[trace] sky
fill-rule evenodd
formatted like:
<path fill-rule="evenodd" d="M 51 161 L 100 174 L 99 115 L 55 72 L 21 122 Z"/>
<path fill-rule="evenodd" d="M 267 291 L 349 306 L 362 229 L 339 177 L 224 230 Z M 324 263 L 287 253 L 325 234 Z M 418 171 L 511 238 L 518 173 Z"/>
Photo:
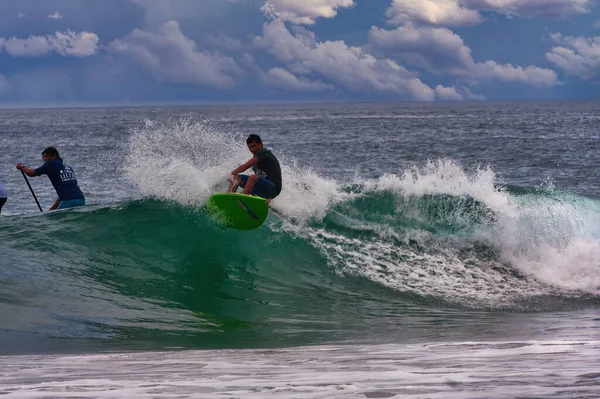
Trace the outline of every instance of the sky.
<path fill-rule="evenodd" d="M 474 100 L 600 98 L 600 0 L 85 0 L 1 0 L 0 5 L 0 106 L 73 105 L 96 105 L 364 101 L 469 101 Z"/>

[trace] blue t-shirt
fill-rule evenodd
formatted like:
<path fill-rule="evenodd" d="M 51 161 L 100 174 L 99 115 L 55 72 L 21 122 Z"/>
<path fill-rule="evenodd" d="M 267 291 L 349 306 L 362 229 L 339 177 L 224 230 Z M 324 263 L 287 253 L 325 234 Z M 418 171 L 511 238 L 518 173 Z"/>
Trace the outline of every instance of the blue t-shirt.
<path fill-rule="evenodd" d="M 57 159 L 47 161 L 41 166 L 35 169 L 35 176 L 47 175 L 49 178 L 57 193 L 60 200 L 64 201 L 76 199 L 84 199 L 84 195 L 78 186 L 74 172 L 70 166 Z"/>
<path fill-rule="evenodd" d="M 8 194 L 5 188 L 1 183 L 0 186 L 0 198 L 7 198 L 8 196 Z"/>

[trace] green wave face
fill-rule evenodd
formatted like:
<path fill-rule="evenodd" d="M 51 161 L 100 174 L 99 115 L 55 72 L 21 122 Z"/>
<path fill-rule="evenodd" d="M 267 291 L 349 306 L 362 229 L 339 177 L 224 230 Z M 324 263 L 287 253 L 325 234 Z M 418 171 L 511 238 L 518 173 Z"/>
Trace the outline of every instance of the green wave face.
<path fill-rule="evenodd" d="M 303 344 L 378 336 L 421 334 L 417 326 L 452 316 L 453 323 L 488 310 L 530 311 L 598 305 L 600 283 L 597 274 L 600 211 L 597 201 L 560 193 L 541 193 L 518 190 L 495 191 L 494 198 L 435 193 L 417 194 L 379 186 L 356 185 L 342 189 L 321 215 L 306 217 L 281 204 L 262 227 L 247 233 L 223 227 L 200 208 L 162 200 L 134 201 L 111 207 L 99 207 L 34 216 L 7 216 L 0 235 L 6 249 L 0 260 L 0 309 L 8 316 L 3 323 L 3 333 L 26 332 L 33 336 L 66 337 L 130 347 L 247 347 Z"/>
<path fill-rule="evenodd" d="M 2 232 L 2 240 L 11 239 L 11 245 L 2 260 L 3 284 L 10 289 L 2 291 L 1 305 L 6 313 L 19 313 L 23 315 L 2 324 L 7 331 L 29 329 L 32 334 L 107 339 L 114 343 L 122 342 L 158 345 L 217 347 L 276 345 L 283 340 L 288 343 L 304 343 L 311 340 L 330 339 L 328 332 L 337 323 L 352 324 L 337 318 L 339 301 L 362 296 L 366 293 L 350 293 L 331 301 L 339 293 L 344 293 L 346 282 L 327 266 L 327 260 L 309 242 L 289 234 L 277 233 L 265 226 L 249 233 L 225 228 L 203 211 L 160 201 L 149 200 L 127 203 L 118 207 L 66 212 L 29 217 L 14 217 Z"/>

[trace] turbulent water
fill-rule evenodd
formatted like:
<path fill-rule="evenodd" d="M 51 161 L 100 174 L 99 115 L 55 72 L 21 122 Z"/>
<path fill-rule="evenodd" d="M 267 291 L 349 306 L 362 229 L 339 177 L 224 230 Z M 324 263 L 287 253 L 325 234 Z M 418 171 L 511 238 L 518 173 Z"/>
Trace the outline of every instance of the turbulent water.
<path fill-rule="evenodd" d="M 600 397 L 600 376 L 594 362 L 600 352 L 600 103 L 591 101 L 440 104 L 376 104 L 0 110 L 0 137 L 4 154 L 0 162 L 0 181 L 10 191 L 0 221 L 0 392 L 8 397 L 191 397 L 394 397 Z M 224 228 L 202 209 L 211 193 L 225 190 L 228 173 L 251 156 L 243 141 L 250 132 L 260 134 L 282 163 L 284 187 L 264 225 L 250 233 Z M 75 210 L 40 213 L 16 163 L 39 167 L 43 148 L 54 145 L 75 171 L 89 205 Z M 32 188 L 46 210 L 56 195 L 46 177 L 31 179 Z"/>

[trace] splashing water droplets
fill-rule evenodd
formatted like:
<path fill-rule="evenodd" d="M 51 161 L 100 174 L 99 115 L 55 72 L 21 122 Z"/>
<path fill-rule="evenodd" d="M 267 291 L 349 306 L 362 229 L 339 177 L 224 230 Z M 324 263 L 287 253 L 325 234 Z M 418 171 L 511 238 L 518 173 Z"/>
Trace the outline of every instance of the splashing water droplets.
<path fill-rule="evenodd" d="M 176 120 L 169 119 L 158 121 L 146 120 L 143 126 L 133 130 L 128 145 L 128 155 L 126 161 L 126 173 L 130 180 L 136 184 L 143 195 L 177 202 L 182 205 L 198 207 L 205 203 L 211 193 L 225 185 L 228 174 L 247 151 L 240 143 L 236 141 L 234 135 L 226 135 L 219 131 L 208 121 L 195 121 L 190 115 Z"/>

